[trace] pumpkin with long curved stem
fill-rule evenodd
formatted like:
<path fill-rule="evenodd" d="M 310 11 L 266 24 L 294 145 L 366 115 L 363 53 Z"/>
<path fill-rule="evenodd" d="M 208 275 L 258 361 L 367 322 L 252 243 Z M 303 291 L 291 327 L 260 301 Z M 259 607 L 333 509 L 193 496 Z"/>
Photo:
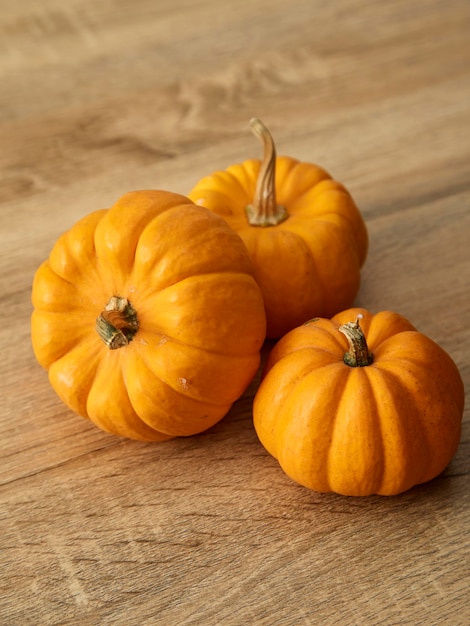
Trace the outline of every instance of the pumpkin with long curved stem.
<path fill-rule="evenodd" d="M 264 142 L 264 160 L 251 159 L 201 179 L 188 195 L 196 204 L 204 206 L 222 216 L 243 240 L 253 260 L 256 278 L 263 294 L 266 309 L 268 337 L 277 338 L 314 316 L 330 317 L 352 304 L 360 285 L 360 270 L 366 258 L 368 243 L 367 231 L 361 215 L 348 191 L 322 168 L 286 156 L 277 157 L 273 137 L 259 119 L 253 117 L 251 124 L 253 132 Z"/>
<path fill-rule="evenodd" d="M 161 440 L 198 433 L 210 427 L 222 418 L 251 381 L 259 366 L 261 346 L 265 337 L 265 317 L 262 296 L 252 274 L 252 265 L 243 243 L 224 221 L 206 209 L 196 206 L 186 197 L 163 191 L 141 191 L 126 194 L 110 209 L 90 213 L 57 240 L 48 259 L 37 270 L 33 285 L 32 343 L 37 360 L 48 370 L 50 382 L 61 399 L 75 412 L 90 419 L 101 429 L 123 436 L 143 440 Z"/>
<path fill-rule="evenodd" d="M 381 312 L 374 315 L 363 309 L 349 309 L 330 319 L 315 319 L 291 331 L 278 342 L 268 357 L 262 381 L 254 400 L 254 425 L 260 441 L 291 478 L 303 486 L 317 491 L 356 496 L 376 494 L 395 495 L 432 479 L 443 471 L 455 453 L 459 443 L 464 402 L 464 387 L 457 367 L 448 354 L 432 340 L 416 330 L 404 317 L 392 312 Z"/>

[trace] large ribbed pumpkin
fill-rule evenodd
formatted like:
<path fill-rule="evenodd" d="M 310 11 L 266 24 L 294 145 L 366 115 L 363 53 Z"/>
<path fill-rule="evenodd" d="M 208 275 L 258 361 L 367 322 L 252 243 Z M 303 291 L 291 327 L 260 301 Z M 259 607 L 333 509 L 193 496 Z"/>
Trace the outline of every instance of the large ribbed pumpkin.
<path fill-rule="evenodd" d="M 442 472 L 456 451 L 459 442 L 464 402 L 464 388 L 458 369 L 448 354 L 432 340 L 416 330 L 410 322 L 398 314 L 385 311 L 374 315 L 363 309 L 350 309 L 330 319 L 317 319 L 293 330 L 281 339 L 268 357 L 263 380 L 254 399 L 254 426 L 261 442 L 291 478 L 303 486 L 317 491 L 359 496 L 374 494 L 393 495 L 430 480 Z"/>
<path fill-rule="evenodd" d="M 196 206 L 186 197 L 163 191 L 140 191 L 126 194 L 110 210 L 100 210 L 89 214 L 58 239 L 48 259 L 37 269 L 33 286 L 32 342 L 37 361 L 47 369 L 52 386 L 66 405 L 104 430 L 122 436 L 144 440 L 162 440 L 181 435 L 191 435 L 205 430 L 222 418 L 251 381 L 259 365 L 259 352 L 265 336 L 265 317 L 262 296 L 252 274 L 252 265 L 243 243 L 221 218 L 208 210 Z"/>

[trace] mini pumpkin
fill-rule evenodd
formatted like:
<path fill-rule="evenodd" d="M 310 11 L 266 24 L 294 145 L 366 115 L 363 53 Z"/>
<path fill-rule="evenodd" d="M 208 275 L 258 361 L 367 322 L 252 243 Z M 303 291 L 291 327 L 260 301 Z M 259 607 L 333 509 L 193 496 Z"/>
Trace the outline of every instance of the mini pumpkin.
<path fill-rule="evenodd" d="M 51 385 L 66 405 L 104 430 L 121 436 L 143 440 L 161 440 L 198 433 L 210 427 L 222 418 L 251 381 L 259 366 L 259 352 L 265 336 L 265 317 L 262 296 L 252 274 L 252 265 L 243 243 L 221 218 L 180 195 L 158 190 L 133 192 L 124 195 L 110 210 L 99 210 L 86 216 L 58 239 L 49 257 L 36 272 L 33 285 L 32 343 L 38 362 L 48 370 Z"/>
<path fill-rule="evenodd" d="M 328 319 L 315 319 L 291 331 L 278 342 L 267 359 L 263 379 L 254 400 L 254 425 L 260 441 L 292 479 L 305 487 L 321 492 L 336 492 L 343 495 L 360 496 L 375 494 L 395 495 L 432 479 L 442 472 L 456 451 L 460 438 L 464 399 L 463 383 L 456 365 L 445 351 L 431 339 L 418 332 L 412 324 L 399 314 L 386 311 L 374 315 L 363 309 L 353 308 Z"/>
<path fill-rule="evenodd" d="M 266 309 L 268 337 L 277 338 L 314 316 L 330 317 L 352 304 L 360 285 L 360 270 L 366 258 L 368 243 L 366 226 L 349 192 L 320 167 L 285 156 L 277 157 L 273 137 L 259 119 L 253 118 L 251 122 L 252 131 L 264 142 L 264 160 L 251 159 L 201 179 L 188 195 L 196 204 L 204 206 L 222 216 L 244 241 L 254 262 L 255 276 L 263 294 Z"/>

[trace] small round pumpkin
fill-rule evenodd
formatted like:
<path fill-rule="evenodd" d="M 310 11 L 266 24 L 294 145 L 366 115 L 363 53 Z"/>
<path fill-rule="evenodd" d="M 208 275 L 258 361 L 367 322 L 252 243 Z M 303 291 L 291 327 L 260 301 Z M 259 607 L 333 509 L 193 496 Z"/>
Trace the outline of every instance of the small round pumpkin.
<path fill-rule="evenodd" d="M 83 218 L 57 240 L 48 259 L 37 269 L 33 285 L 32 342 L 37 361 L 48 370 L 51 385 L 66 405 L 104 430 L 121 436 L 148 441 L 195 434 L 204 431 L 222 418 L 252 380 L 259 366 L 261 346 L 265 337 L 265 316 L 262 296 L 252 274 L 252 264 L 243 243 L 224 221 L 208 210 L 196 206 L 186 197 L 163 191 L 140 191 L 126 194 L 110 209 L 96 211 Z"/>
<path fill-rule="evenodd" d="M 264 160 L 251 159 L 201 179 L 188 195 L 196 204 L 204 206 L 222 216 L 244 241 L 253 260 L 256 279 L 261 288 L 265 302 L 268 337 L 277 338 L 314 316 L 329 317 L 352 305 L 360 285 L 360 270 L 365 260 L 368 246 L 368 236 L 364 221 L 349 192 L 320 167 L 285 156 L 277 157 L 273 137 L 259 119 L 253 118 L 251 122 L 252 131 L 264 142 Z"/>
<path fill-rule="evenodd" d="M 254 424 L 258 437 L 268 452 L 276 458 L 285 472 L 296 482 L 317 492 L 334 492 L 345 495 L 360 496 L 375 494 L 395 495 L 432 479 L 442 472 L 456 451 L 460 438 L 464 401 L 464 387 L 457 367 L 448 354 L 432 340 L 416 330 L 412 324 L 399 314 L 386 311 L 374 315 L 363 309 L 354 308 L 340 313 L 331 319 L 315 319 L 291 331 L 276 344 L 267 359 L 262 381 L 254 400 Z"/>

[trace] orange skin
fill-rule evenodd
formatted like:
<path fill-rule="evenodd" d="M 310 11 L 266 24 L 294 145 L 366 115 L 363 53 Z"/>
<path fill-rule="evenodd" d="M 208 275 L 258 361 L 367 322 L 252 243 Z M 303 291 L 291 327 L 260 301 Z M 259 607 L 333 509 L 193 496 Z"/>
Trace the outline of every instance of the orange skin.
<path fill-rule="evenodd" d="M 255 277 L 262 291 L 266 309 L 268 338 L 277 338 L 314 316 L 329 317 L 352 305 L 360 284 L 360 270 L 366 258 L 368 246 L 368 235 L 363 219 L 348 191 L 320 167 L 288 157 L 276 157 L 272 144 L 266 150 L 264 162 L 254 158 L 201 179 L 188 195 L 194 202 L 217 213 L 238 233 L 246 245 L 254 264 Z M 263 213 L 262 203 L 271 204 L 270 213 L 276 212 L 276 206 L 285 208 L 288 217 L 274 224 L 266 220 L 263 225 L 253 225 L 245 210 L 254 203 L 254 213 Z M 264 190 L 257 194 L 257 183 L 265 176 Z"/>
<path fill-rule="evenodd" d="M 460 439 L 464 402 L 464 387 L 458 369 L 448 354 L 432 340 L 420 333 L 403 316 L 387 311 L 374 315 L 363 309 L 353 308 L 328 319 L 317 319 L 293 330 L 280 340 L 268 357 L 262 382 L 254 399 L 254 425 L 261 443 L 295 482 L 319 492 L 332 492 L 354 496 L 399 494 L 418 484 L 431 480 L 443 471 L 455 453 Z M 338 329 L 344 324 L 355 321 L 358 317 L 374 361 L 368 365 L 354 368 L 343 361 L 343 355 L 348 352 L 348 340 Z"/>
<path fill-rule="evenodd" d="M 64 403 L 75 412 L 91 420 L 101 429 L 121 436 L 148 441 L 161 441 L 172 437 L 191 435 L 207 429 L 220 420 L 250 383 L 260 364 L 259 352 L 265 337 L 265 317 L 262 296 L 253 276 L 251 261 L 241 241 L 222 220 L 209 211 L 196 206 L 183 196 L 162 191 L 142 191 L 126 194 L 109 210 L 102 210 L 89 214 L 58 239 L 48 259 L 38 269 L 34 279 L 32 298 L 34 308 L 31 323 L 33 349 L 40 364 L 48 370 L 51 384 Z M 113 295 L 128 299 L 137 315 L 138 329 L 128 344 L 111 350 L 98 335 L 94 324 Z M 119 313 L 107 314 L 110 319 L 119 318 Z"/>

